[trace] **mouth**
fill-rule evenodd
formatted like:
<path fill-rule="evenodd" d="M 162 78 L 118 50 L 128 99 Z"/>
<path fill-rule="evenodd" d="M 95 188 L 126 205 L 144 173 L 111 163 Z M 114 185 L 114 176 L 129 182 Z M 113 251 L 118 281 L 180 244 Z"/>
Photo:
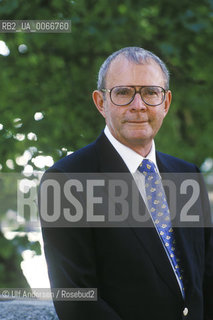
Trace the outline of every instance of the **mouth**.
<path fill-rule="evenodd" d="M 148 123 L 148 120 L 128 120 L 124 122 L 136 124 L 141 124 Z"/>

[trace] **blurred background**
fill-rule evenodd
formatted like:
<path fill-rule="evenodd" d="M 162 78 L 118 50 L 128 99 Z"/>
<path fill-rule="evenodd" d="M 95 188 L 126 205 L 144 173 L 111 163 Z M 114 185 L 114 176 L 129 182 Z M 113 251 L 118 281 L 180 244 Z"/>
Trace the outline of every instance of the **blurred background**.
<path fill-rule="evenodd" d="M 161 57 L 171 72 L 171 89 L 173 93 L 172 107 L 156 140 L 157 149 L 195 163 L 204 172 L 211 201 L 213 197 L 213 126 L 211 122 L 213 118 L 213 0 L 178 0 L 134 0 L 107 0 L 62 0 L 0 0 L 0 20 L 29 20 L 55 20 L 72 19 L 72 32 L 55 34 L 41 33 L 0 33 L 0 189 L 0 287 L 47 287 L 48 283 L 41 247 L 41 234 L 38 229 L 34 230 L 9 224 L 17 215 L 17 207 L 14 195 L 16 183 L 15 175 L 19 174 L 28 179 L 36 186 L 37 176 L 35 172 L 45 170 L 57 160 L 71 152 L 93 141 L 102 130 L 104 122 L 93 105 L 91 93 L 96 87 L 98 69 L 108 55 L 124 46 L 140 46 L 152 51 Z"/>

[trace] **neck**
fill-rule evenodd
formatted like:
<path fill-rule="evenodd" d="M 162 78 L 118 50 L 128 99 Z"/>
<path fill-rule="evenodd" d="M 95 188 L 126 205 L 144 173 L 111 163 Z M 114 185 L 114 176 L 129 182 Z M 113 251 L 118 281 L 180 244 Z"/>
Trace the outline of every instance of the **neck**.
<path fill-rule="evenodd" d="M 128 147 L 137 153 L 145 158 L 150 152 L 152 147 L 152 142 L 151 142 L 147 145 L 130 145 L 126 144 L 127 148 Z"/>
<path fill-rule="evenodd" d="M 109 127 L 106 127 L 105 129 L 105 133 L 108 137 L 109 141 L 111 139 L 115 139 L 122 144 L 126 146 L 143 157 L 146 157 L 150 152 L 152 148 L 153 139 L 148 139 L 144 140 L 140 139 L 131 139 L 131 141 L 127 141 L 126 139 L 122 139 L 109 129 Z"/>

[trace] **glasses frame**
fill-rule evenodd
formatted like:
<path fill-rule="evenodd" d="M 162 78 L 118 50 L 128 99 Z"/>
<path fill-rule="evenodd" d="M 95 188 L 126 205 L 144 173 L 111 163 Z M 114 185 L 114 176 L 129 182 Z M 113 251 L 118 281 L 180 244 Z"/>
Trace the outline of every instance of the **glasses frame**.
<path fill-rule="evenodd" d="M 134 99 L 136 94 L 139 93 L 143 102 L 147 105 L 150 106 L 154 107 L 160 105 L 165 101 L 166 93 L 167 93 L 169 89 L 165 89 L 160 86 L 153 85 L 137 86 L 130 85 L 124 86 L 126 85 L 122 85 L 118 86 L 115 86 L 110 89 L 108 89 L 104 88 L 99 91 L 105 92 L 109 92 L 110 96 L 110 99 L 113 104 L 119 106 L 125 106 L 130 104 Z M 128 103 L 124 104 L 117 104 L 113 102 L 111 94 L 112 94 L 112 90 L 115 88 L 119 88 L 117 87 L 129 87 L 134 88 L 135 92 L 132 98 Z M 161 89 L 162 89 L 164 95 L 163 97 L 163 101 L 161 103 L 157 104 L 150 104 L 144 101 L 144 100 L 141 94 L 141 90 L 144 88 L 148 88 L 146 87 L 157 87 Z M 139 89 L 136 89 L 136 87 L 139 87 Z"/>

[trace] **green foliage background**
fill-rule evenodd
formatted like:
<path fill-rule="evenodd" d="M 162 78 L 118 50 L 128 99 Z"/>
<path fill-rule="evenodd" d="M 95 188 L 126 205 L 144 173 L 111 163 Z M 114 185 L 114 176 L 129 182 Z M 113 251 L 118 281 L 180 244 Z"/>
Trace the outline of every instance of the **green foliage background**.
<path fill-rule="evenodd" d="M 99 1 L 89 0 L 37 0 L 33 1 L 15 0 L 0 0 L 0 19 L 54 19 L 72 19 L 72 32 L 68 34 L 63 33 L 59 34 L 23 33 L 0 34 L 0 40 L 5 41 L 11 53 L 7 56 L 0 55 L 0 123 L 4 125 L 0 133 L 0 162 L 3 172 L 11 172 L 6 163 L 7 159 L 12 159 L 14 163 L 14 172 L 20 171 L 24 168 L 16 163 L 16 158 L 24 153 L 26 149 L 33 147 L 33 157 L 40 155 L 51 155 L 56 160 L 65 155 L 67 150 L 76 150 L 95 139 L 104 126 L 104 122 L 93 105 L 91 93 L 96 87 L 97 72 L 104 59 L 114 51 L 126 46 L 140 46 L 152 51 L 161 57 L 166 63 L 171 73 L 171 87 L 173 94 L 172 106 L 163 127 L 156 139 L 157 149 L 200 165 L 208 157 L 213 157 L 213 128 L 212 123 L 213 75 L 213 0 L 178 0 L 139 0 L 132 1 L 128 0 Z M 42 112 L 45 117 L 37 122 L 33 116 L 37 112 Z M 29 140 L 26 135 L 31 132 L 36 133 L 37 141 Z M 27 46 L 26 52 L 21 53 L 18 48 L 22 43 Z M 25 134 L 26 138 L 22 141 L 17 140 L 17 133 Z M 31 159 L 28 163 L 36 169 Z"/>

